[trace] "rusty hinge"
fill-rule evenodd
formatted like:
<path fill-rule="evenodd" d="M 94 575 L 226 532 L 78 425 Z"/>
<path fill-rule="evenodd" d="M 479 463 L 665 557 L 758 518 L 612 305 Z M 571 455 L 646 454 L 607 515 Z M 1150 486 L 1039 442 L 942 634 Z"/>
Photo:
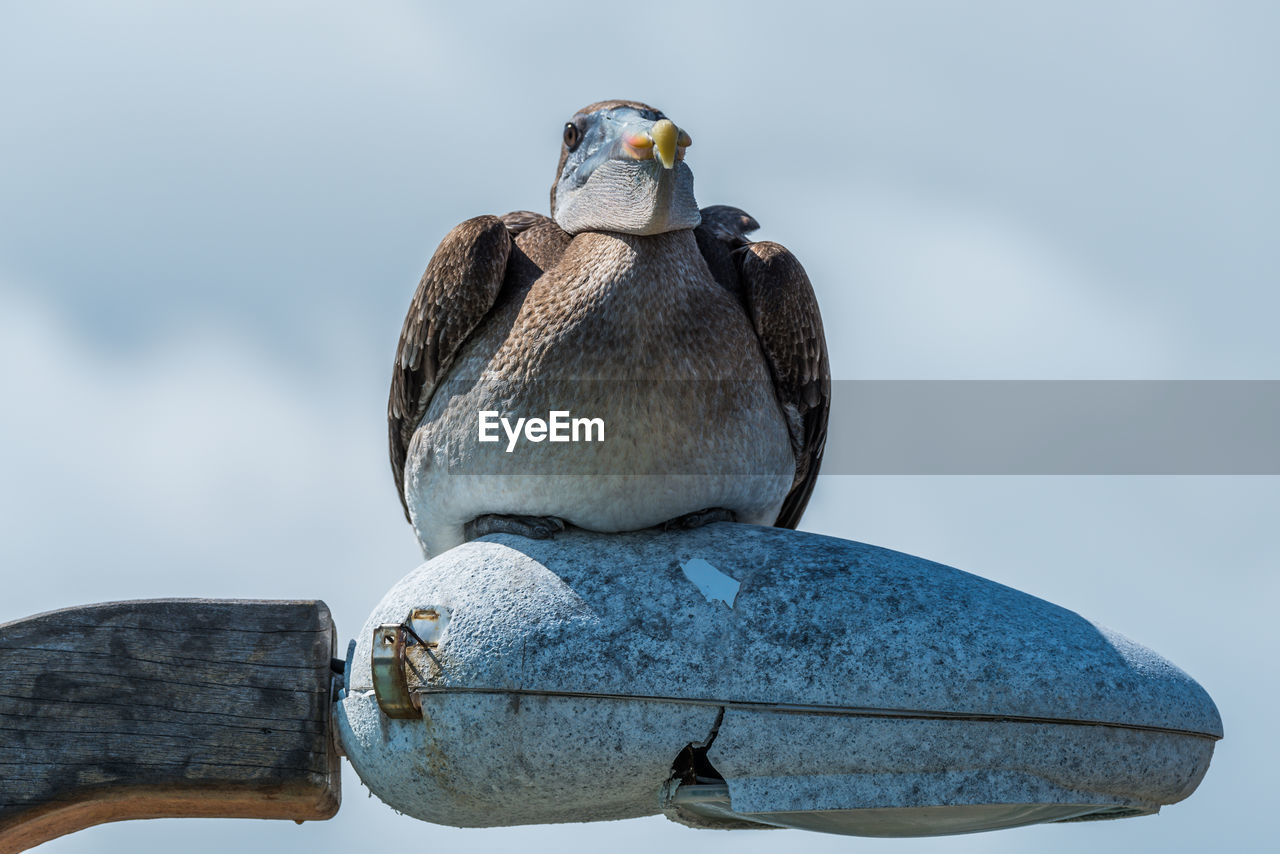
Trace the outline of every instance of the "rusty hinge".
<path fill-rule="evenodd" d="M 410 690 L 408 677 L 411 670 L 419 683 L 424 680 L 408 654 L 410 648 L 420 649 L 439 672 L 444 669 L 435 651 L 448 620 L 448 610 L 440 608 L 424 608 L 413 610 L 405 621 L 383 624 L 374 629 L 371 658 L 371 672 L 376 699 L 383 713 L 392 718 L 412 719 L 422 716 L 420 700 L 416 693 Z"/>

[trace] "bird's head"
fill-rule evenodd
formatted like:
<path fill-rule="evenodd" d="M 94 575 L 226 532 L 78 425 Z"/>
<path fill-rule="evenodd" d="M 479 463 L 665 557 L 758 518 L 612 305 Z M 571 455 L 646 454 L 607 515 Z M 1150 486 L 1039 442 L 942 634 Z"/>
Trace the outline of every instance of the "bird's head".
<path fill-rule="evenodd" d="M 587 231 L 607 231 L 647 235 L 696 227 L 701 220 L 693 192 L 693 174 L 684 162 L 685 150 L 693 140 L 659 111 L 636 101 L 605 101 L 583 108 L 566 124 L 556 180 L 551 191 L 551 212 L 556 224 L 571 234 Z"/>

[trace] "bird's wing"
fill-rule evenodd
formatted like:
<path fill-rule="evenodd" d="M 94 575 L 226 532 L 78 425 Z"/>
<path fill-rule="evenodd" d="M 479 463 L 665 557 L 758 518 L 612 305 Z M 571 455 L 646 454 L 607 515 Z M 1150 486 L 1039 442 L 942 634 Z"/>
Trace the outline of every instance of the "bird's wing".
<path fill-rule="evenodd" d="M 774 525 L 795 529 L 811 496 L 825 448 L 830 401 L 830 366 L 820 313 L 810 281 L 796 257 L 776 242 L 752 242 L 745 236 L 759 227 L 755 220 L 741 210 L 726 206 L 711 206 L 702 210 L 702 224 L 694 231 L 698 244 L 715 278 L 742 301 L 753 324 L 773 376 L 776 393 L 787 419 L 796 460 L 796 477 Z"/>
<path fill-rule="evenodd" d="M 398 493 L 408 519 L 408 510 L 404 495 L 404 471 L 409 445 L 440 379 L 445 375 L 464 342 L 494 306 L 502 288 L 514 239 L 503 220 L 494 216 L 482 216 L 462 222 L 445 237 L 431 259 L 413 297 L 398 344 L 388 404 L 388 433 L 391 463 Z"/>

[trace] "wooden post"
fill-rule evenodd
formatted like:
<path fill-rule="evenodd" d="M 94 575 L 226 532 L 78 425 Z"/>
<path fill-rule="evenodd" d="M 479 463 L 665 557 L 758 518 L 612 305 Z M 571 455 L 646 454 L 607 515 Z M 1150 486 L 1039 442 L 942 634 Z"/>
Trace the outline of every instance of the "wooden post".
<path fill-rule="evenodd" d="M 58 836 L 111 820 L 166 817 L 231 817 L 315 820 L 332 817 L 340 802 L 339 755 L 329 728 L 336 633 L 328 608 L 320 601 L 144 600 L 70 608 L 0 625 L 0 854 L 18 852 Z"/>

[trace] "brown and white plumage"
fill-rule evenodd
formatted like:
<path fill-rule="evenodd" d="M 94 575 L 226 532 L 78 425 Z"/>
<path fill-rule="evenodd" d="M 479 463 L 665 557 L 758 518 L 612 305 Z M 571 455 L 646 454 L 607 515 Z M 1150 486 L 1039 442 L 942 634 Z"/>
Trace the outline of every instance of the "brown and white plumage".
<path fill-rule="evenodd" d="M 785 247 L 773 242 L 751 242 L 746 235 L 760 228 L 753 217 L 731 206 L 711 206 L 702 210 L 702 223 L 694 230 L 698 245 L 717 280 L 739 297 L 750 316 L 773 375 L 778 398 L 787 414 L 797 466 L 796 480 L 774 525 L 795 529 L 813 491 L 825 447 L 830 403 L 830 368 L 821 317 L 813 289 L 800 262 Z"/>
<path fill-rule="evenodd" d="M 388 406 L 388 434 L 393 474 L 407 520 L 410 516 L 404 495 L 404 472 L 409 444 L 440 380 L 447 374 L 462 344 L 493 309 L 501 293 L 509 295 L 525 288 L 547 268 L 554 265 L 571 238 L 546 216 L 526 211 L 515 211 L 502 217 L 480 216 L 459 224 L 447 235 L 435 252 L 414 294 L 398 343 Z"/>
<path fill-rule="evenodd" d="M 391 461 L 402 503 L 428 554 L 460 543 L 469 517 L 485 514 L 549 515 L 594 530 L 632 530 L 709 507 L 727 507 L 742 520 L 795 528 L 812 491 L 824 448 L 831 382 L 821 322 L 811 285 L 798 261 L 780 245 L 746 239 L 757 223 L 738 209 L 718 206 L 696 212 L 688 167 L 631 162 L 635 153 L 607 158 L 599 150 L 570 151 L 568 128 L 552 202 L 558 221 L 526 211 L 467 220 L 450 232 L 432 258 L 411 303 L 397 353 L 388 408 Z M 448 474 L 449 466 L 475 457 L 475 413 L 482 406 L 530 414 L 558 405 L 613 418 L 612 444 L 567 450 L 541 446 L 550 469 L 493 474 Z M 591 123 L 603 113 L 635 141 L 637 130 L 666 120 L 654 109 L 632 102 L 601 102 L 575 115 L 577 138 L 597 131 Z M 653 210 L 627 213 L 615 230 L 564 230 L 562 223 L 610 221 L 620 184 L 630 200 L 647 192 Z M 573 154 L 603 162 L 610 175 L 567 176 Z"/>

